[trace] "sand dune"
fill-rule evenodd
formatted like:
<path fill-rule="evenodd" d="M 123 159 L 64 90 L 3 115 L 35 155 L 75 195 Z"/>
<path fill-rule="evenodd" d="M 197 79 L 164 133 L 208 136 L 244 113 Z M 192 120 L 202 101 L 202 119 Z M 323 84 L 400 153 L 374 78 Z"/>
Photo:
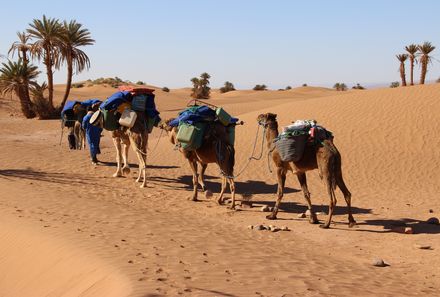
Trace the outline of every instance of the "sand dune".
<path fill-rule="evenodd" d="M 189 167 L 164 136 L 160 139 L 156 150 L 149 152 L 148 189 L 139 189 L 134 181 L 137 168 L 129 178 L 111 178 L 114 168 L 114 153 L 110 138 L 107 134 L 103 140 L 101 160 L 107 162 L 97 167 L 90 166 L 87 151 L 69 151 L 65 141 L 59 146 L 59 121 L 26 120 L 8 114 L 15 113 L 16 103 L 0 99 L 0 130 L 4 140 L 0 144 L 0 210 L 2 214 L 0 232 L 0 264 L 8 267 L 9 274 L 0 274 L 0 291 L 2 296 L 22 296 L 34 291 L 33 296 L 75 296 L 82 292 L 85 296 L 269 296 L 436 296 L 440 290 L 440 226 L 424 223 L 429 217 L 440 216 L 439 132 L 440 126 L 440 84 L 402 88 L 339 92 L 323 88 L 304 87 L 286 91 L 237 91 L 213 96 L 210 103 L 222 106 L 247 124 L 237 127 L 236 171 L 240 171 L 250 155 L 257 128 L 256 117 L 263 112 L 276 112 L 281 127 L 297 119 L 313 118 L 335 134 L 335 143 L 342 154 L 344 179 L 353 195 L 354 216 L 358 223 L 357 228 L 349 229 L 342 195 L 337 191 L 338 205 L 331 229 L 323 230 L 298 217 L 306 208 L 297 180 L 290 174 L 278 221 L 267 221 L 259 206 L 274 203 L 277 178 L 269 172 L 265 152 L 261 161 L 253 161 L 237 180 L 237 193 L 251 193 L 256 207 L 233 212 L 207 198 L 198 203 L 189 201 L 191 180 Z M 188 102 L 189 89 L 166 92 L 157 89 L 157 104 L 164 118 L 175 116 Z M 312 201 L 319 212 L 327 212 L 328 197 L 316 171 L 307 175 Z M 100 87 L 72 89 L 72 98 L 108 97 L 115 89 Z M 214 193 L 219 193 L 220 183 L 218 168 L 210 164 L 207 173 L 207 183 Z M 247 225 L 270 224 L 289 227 L 292 232 L 274 232 L 249 230 Z M 413 227 L 413 235 L 391 232 L 392 228 L 404 224 Z M 391 265 L 383 268 L 372 267 L 371 262 L 377 257 L 382 258 Z M 160 132 L 156 130 L 150 135 L 150 149 L 156 145 Z M 431 245 L 431 250 L 417 249 L 416 244 Z M 134 154 L 130 151 L 130 162 L 135 163 Z"/>

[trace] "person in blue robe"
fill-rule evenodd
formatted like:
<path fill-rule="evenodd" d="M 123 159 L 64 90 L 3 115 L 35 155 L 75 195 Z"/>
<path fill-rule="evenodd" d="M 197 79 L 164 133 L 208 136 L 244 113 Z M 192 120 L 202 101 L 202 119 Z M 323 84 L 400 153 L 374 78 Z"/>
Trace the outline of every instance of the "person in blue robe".
<path fill-rule="evenodd" d="M 92 116 L 94 112 L 92 108 L 89 108 L 89 110 L 87 114 L 83 119 L 82 126 L 85 131 L 87 141 L 89 145 L 90 152 L 92 163 L 92 164 L 96 165 L 98 163 L 97 154 L 100 154 L 100 141 L 101 133 L 103 129 L 100 127 L 90 124 L 90 119 Z"/>

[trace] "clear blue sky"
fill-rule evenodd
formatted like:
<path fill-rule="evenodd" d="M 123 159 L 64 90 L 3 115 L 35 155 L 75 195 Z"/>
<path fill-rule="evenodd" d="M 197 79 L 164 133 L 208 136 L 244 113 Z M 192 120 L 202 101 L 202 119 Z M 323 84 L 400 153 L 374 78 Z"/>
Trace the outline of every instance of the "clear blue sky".
<path fill-rule="evenodd" d="M 434 51 L 434 57 L 440 60 L 440 1 L 375 0 L 361 1 L 337 0 L 284 1 L 234 0 L 210 1 L 204 0 L 108 1 L 56 1 L 41 0 L 37 1 L 7 1 L 1 3 L 0 34 L 0 53 L 5 55 L 19 30 L 24 30 L 33 18 L 40 18 L 43 14 L 63 20 L 75 19 L 87 27 L 96 41 L 95 45 L 84 48 L 91 60 L 92 66 L 90 70 L 74 77 L 74 82 L 91 78 L 116 76 L 134 81 L 141 80 L 158 86 L 179 87 L 189 86 L 191 78 L 205 71 L 212 75 L 211 84 L 216 88 L 228 80 L 240 88 L 249 88 L 257 84 L 265 84 L 272 88 L 284 87 L 288 85 L 297 86 L 302 84 L 331 86 L 336 82 L 369 84 L 386 83 L 399 80 L 398 63 L 395 54 L 402 53 L 406 44 L 430 41 L 438 48 Z M 428 80 L 440 78 L 440 62 L 434 61 L 428 73 Z M 65 82 L 64 71 L 55 73 L 56 83 Z M 419 70 L 417 66 L 416 75 L 418 81 Z"/>

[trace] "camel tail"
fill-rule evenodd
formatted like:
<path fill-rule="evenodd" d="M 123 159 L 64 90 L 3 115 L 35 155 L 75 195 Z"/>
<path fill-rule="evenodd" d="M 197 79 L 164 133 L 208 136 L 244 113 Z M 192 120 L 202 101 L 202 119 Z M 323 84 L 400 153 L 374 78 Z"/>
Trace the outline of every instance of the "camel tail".
<path fill-rule="evenodd" d="M 336 189 L 337 184 L 336 180 L 338 173 L 341 169 L 341 157 L 339 152 L 333 143 L 333 142 L 329 141 L 327 142 L 326 140 L 326 144 L 332 152 L 333 153 L 329 161 L 329 174 L 328 179 L 329 177 L 329 182 L 333 191 Z"/>

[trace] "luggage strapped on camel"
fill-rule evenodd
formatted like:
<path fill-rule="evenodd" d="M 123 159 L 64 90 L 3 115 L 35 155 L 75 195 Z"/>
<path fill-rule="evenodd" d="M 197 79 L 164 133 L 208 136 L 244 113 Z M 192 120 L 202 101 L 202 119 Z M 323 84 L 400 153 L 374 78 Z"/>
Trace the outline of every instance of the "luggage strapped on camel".
<path fill-rule="evenodd" d="M 320 144 L 324 145 L 324 140 L 333 138 L 332 133 L 321 126 L 319 126 L 315 120 L 297 120 L 291 125 L 284 128 L 282 133 L 274 140 L 274 147 L 276 147 L 280 155 L 282 161 L 287 162 L 297 162 L 302 158 L 306 145 L 318 145 Z"/>
<path fill-rule="evenodd" d="M 154 126 L 157 126 L 160 121 L 159 113 L 156 108 L 154 98 L 155 100 L 154 90 L 146 88 L 136 88 L 128 86 L 121 86 L 118 91 L 112 95 L 101 105 L 99 110 L 93 118 L 93 124 L 98 124 L 101 115 L 104 129 L 111 131 L 117 130 L 121 127 L 132 128 L 137 118 L 137 112 L 144 112 L 146 116 L 145 126 L 149 133 L 151 133 Z"/>
<path fill-rule="evenodd" d="M 194 151 L 202 146 L 206 130 L 211 123 L 220 123 L 226 127 L 226 131 L 228 135 L 228 143 L 233 146 L 235 141 L 235 126 L 237 125 L 238 119 L 231 117 L 224 109 L 197 99 L 193 99 L 187 104 L 187 108 L 181 112 L 177 118 L 170 122 L 170 126 L 178 126 L 178 131 L 177 136 L 178 146 L 187 151 Z"/>

